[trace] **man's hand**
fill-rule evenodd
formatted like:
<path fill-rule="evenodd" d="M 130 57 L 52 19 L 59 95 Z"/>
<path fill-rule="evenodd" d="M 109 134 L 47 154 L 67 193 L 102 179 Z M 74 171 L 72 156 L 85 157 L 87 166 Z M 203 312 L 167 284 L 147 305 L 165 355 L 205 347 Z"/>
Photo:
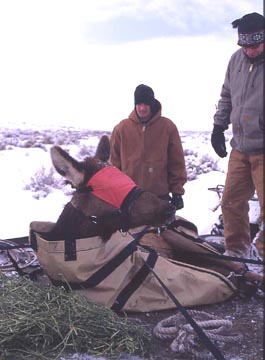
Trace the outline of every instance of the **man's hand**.
<path fill-rule="evenodd" d="M 211 142 L 212 146 L 219 157 L 223 158 L 227 156 L 224 133 L 225 129 L 218 125 L 214 125 L 213 131 L 211 137 Z"/>

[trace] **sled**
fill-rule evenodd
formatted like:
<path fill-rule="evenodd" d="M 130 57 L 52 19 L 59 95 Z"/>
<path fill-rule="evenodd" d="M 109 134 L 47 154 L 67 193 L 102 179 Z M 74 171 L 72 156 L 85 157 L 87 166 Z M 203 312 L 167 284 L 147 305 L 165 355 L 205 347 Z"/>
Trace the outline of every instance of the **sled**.
<path fill-rule="evenodd" d="M 62 239 L 55 241 L 49 241 L 46 236 L 54 225 L 53 223 L 39 222 L 31 222 L 30 242 L 35 250 L 41 267 L 52 283 L 57 286 L 63 286 L 78 292 L 93 301 L 118 311 L 145 312 L 172 309 L 176 307 L 157 281 L 154 275 L 148 269 L 149 265 L 183 306 L 188 307 L 211 304 L 224 301 L 232 297 L 237 291 L 237 285 L 235 279 L 212 269 L 199 266 L 186 262 L 167 258 L 158 254 L 163 250 L 152 247 L 146 243 L 160 241 L 161 246 L 165 239 L 158 233 L 156 228 L 139 228 L 123 234 L 119 231 L 112 235 L 108 242 L 97 236 L 88 238 L 75 239 L 74 242 L 67 239 Z M 162 234 L 165 238 L 171 234 L 166 230 Z"/>

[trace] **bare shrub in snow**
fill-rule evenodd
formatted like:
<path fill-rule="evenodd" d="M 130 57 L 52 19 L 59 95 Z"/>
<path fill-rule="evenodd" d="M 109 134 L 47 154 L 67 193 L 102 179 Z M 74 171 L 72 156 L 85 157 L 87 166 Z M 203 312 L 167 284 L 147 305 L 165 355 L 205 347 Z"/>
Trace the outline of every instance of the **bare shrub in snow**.
<path fill-rule="evenodd" d="M 2 150 L 6 150 L 6 146 L 5 143 L 0 142 L 0 152 Z"/>
<path fill-rule="evenodd" d="M 59 179 L 53 168 L 47 169 L 46 168 L 42 166 L 30 179 L 29 183 L 25 185 L 24 189 L 27 190 L 34 192 L 34 193 L 33 197 L 38 199 L 42 197 L 45 197 L 55 189 L 60 189 L 63 185 L 63 181 L 60 177 Z"/>
<path fill-rule="evenodd" d="M 190 149 L 189 149 L 184 150 L 184 151 L 186 167 L 188 178 L 189 181 L 196 179 L 200 174 L 207 173 L 211 171 L 219 170 L 218 165 L 218 160 L 214 159 L 210 156 L 208 154 L 204 154 L 199 156 L 198 153 Z"/>
<path fill-rule="evenodd" d="M 67 127 L 61 127 L 54 129 L 16 129 L 0 128 L 0 141 L 1 145 L 0 150 L 5 150 L 10 147 L 24 147 L 29 148 L 40 147 L 45 149 L 45 145 L 60 145 L 62 146 L 75 144 L 76 145 L 80 144 L 80 140 L 83 139 L 87 140 L 91 136 L 96 136 L 101 137 L 102 133 L 110 135 L 110 132 L 102 131 L 97 131 L 86 129 L 79 129 Z"/>
<path fill-rule="evenodd" d="M 83 158 L 92 156 L 93 150 L 95 149 L 91 146 L 89 146 L 84 144 L 79 148 L 79 152 L 77 154 L 77 158 L 79 159 L 83 159 Z"/>

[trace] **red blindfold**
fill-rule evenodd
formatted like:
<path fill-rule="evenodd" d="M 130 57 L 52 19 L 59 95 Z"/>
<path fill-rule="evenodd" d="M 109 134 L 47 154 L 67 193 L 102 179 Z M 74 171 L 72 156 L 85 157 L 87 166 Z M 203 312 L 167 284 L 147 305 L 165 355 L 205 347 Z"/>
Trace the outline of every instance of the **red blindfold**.
<path fill-rule="evenodd" d="M 120 209 L 124 200 L 128 194 L 136 185 L 133 180 L 122 172 L 117 168 L 113 166 L 107 166 L 99 171 L 88 181 L 87 186 L 92 187 L 93 194 L 103 200 Z"/>

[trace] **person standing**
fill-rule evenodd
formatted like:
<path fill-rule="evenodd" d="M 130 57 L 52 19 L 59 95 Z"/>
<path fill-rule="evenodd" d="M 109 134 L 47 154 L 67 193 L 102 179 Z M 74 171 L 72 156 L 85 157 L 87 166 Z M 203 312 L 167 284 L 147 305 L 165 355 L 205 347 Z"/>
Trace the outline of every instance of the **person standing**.
<path fill-rule="evenodd" d="M 128 118 L 123 120 L 115 126 L 112 132 L 110 140 L 111 146 L 111 155 L 110 159 L 111 163 L 132 178 L 136 184 L 144 190 L 154 193 L 163 199 L 169 200 L 176 210 L 178 210 L 184 207 L 183 197 L 184 191 L 184 185 L 187 181 L 187 177 L 184 154 L 178 130 L 175 124 L 169 119 L 161 115 L 162 108 L 160 102 L 155 98 L 153 89 L 147 85 L 141 84 L 136 87 L 134 94 L 134 102 L 135 106 Z"/>
<path fill-rule="evenodd" d="M 260 257 L 264 258 L 264 153 L 264 61 L 265 17 L 257 13 L 250 13 L 232 22 L 232 27 L 238 29 L 238 44 L 241 48 L 231 55 L 221 92 L 221 96 L 214 118 L 214 125 L 211 140 L 212 145 L 216 153 L 223 158 L 227 155 L 224 132 L 232 123 L 232 134 L 231 145 L 232 149 L 230 154 L 227 173 L 221 206 L 223 215 L 226 255 L 240 257 L 250 257 L 251 245 L 249 218 L 249 201 L 256 191 L 260 207 L 260 229 L 256 238 L 256 244 Z"/>

